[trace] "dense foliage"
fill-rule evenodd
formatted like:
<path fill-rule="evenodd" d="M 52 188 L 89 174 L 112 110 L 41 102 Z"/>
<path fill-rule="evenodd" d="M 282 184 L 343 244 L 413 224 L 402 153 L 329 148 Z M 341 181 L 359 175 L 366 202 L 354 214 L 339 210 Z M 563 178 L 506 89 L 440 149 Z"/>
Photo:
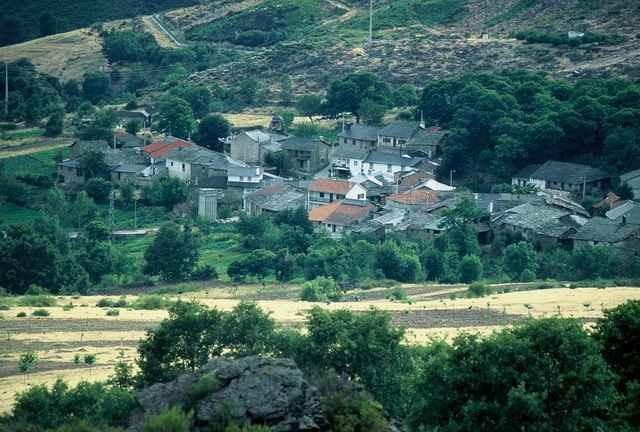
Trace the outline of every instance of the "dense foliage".
<path fill-rule="evenodd" d="M 447 174 L 452 170 L 468 178 L 475 190 L 488 187 L 483 183 L 489 179 L 507 179 L 519 169 L 529 164 L 542 163 L 548 160 L 567 160 L 587 163 L 614 173 L 634 169 L 640 164 L 639 142 L 640 118 L 637 114 L 640 92 L 636 84 L 617 80 L 582 80 L 575 83 L 554 80 L 543 75 L 523 72 L 506 72 L 501 74 L 477 74 L 433 82 L 425 86 L 420 106 L 428 120 L 452 130 L 445 150 L 441 172 Z"/>

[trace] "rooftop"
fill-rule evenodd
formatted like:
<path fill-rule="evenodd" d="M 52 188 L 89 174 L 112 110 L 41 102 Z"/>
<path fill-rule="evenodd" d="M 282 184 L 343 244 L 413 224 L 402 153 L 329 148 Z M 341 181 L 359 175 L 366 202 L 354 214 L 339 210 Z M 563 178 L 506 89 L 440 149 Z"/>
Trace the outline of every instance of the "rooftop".
<path fill-rule="evenodd" d="M 144 147 L 143 151 L 148 154 L 151 158 L 156 159 L 160 159 L 164 157 L 172 150 L 178 148 L 185 148 L 193 146 L 194 144 L 188 141 L 173 137 L 169 136 L 161 140 L 153 142 L 153 143 Z"/>
<path fill-rule="evenodd" d="M 592 182 L 605 179 L 610 178 L 610 175 L 599 169 L 586 165 L 566 162 L 552 161 L 548 161 L 534 170 L 531 166 L 526 168 L 517 175 L 521 178 L 529 178 L 555 182 L 559 182 L 571 184 L 581 184 L 584 182 Z M 533 170 L 530 174 L 526 176 L 527 170 Z M 520 177 L 523 172 L 525 177 Z"/>
<path fill-rule="evenodd" d="M 418 125 L 414 122 L 400 121 L 396 121 L 384 127 L 379 131 L 379 135 L 383 136 L 403 138 L 403 139 L 407 139 L 411 138 L 418 128 Z"/>
<path fill-rule="evenodd" d="M 361 160 L 365 160 L 368 154 L 368 151 L 353 145 L 346 145 L 344 144 L 339 146 L 335 149 L 333 158 L 354 159 Z"/>
<path fill-rule="evenodd" d="M 377 141 L 378 134 L 380 130 L 378 127 L 371 126 L 359 124 L 353 124 L 349 125 L 345 125 L 345 129 L 336 135 L 341 138 L 355 139 L 362 141 Z"/>
<path fill-rule="evenodd" d="M 628 239 L 629 237 L 640 234 L 640 226 L 622 223 L 605 218 L 599 217 L 594 217 L 586 222 L 582 227 L 578 228 L 576 233 L 568 236 L 574 240 L 591 241 L 601 243 L 617 243 Z"/>
<path fill-rule="evenodd" d="M 327 144 L 318 139 L 314 139 L 301 137 L 292 137 L 282 142 L 282 148 L 286 150 L 307 151 L 314 151 L 319 144 L 323 145 L 327 145 Z"/>
<path fill-rule="evenodd" d="M 415 133 L 408 142 L 408 146 L 438 146 L 447 135 L 449 132 L 438 127 L 431 127 L 429 128 L 418 128 Z"/>
<path fill-rule="evenodd" d="M 319 178 L 312 181 L 309 187 L 309 192 L 318 192 L 331 193 L 345 195 L 356 185 L 348 181 L 340 180 L 336 180 L 323 178 Z"/>
<path fill-rule="evenodd" d="M 357 223 L 368 216 L 373 211 L 373 207 L 370 203 L 363 201 L 358 201 L 347 200 L 343 201 L 337 201 L 312 209 L 309 213 L 309 220 L 313 222 L 319 222 L 342 226 L 349 226 Z"/>
<path fill-rule="evenodd" d="M 298 189 L 286 183 L 276 183 L 276 184 L 260 189 L 246 196 L 246 200 L 263 209 L 276 212 L 288 209 L 296 209 L 305 205 L 305 193 Z"/>
<path fill-rule="evenodd" d="M 365 162 L 372 163 L 384 164 L 389 165 L 397 165 L 401 166 L 408 167 L 414 166 L 420 163 L 424 159 L 409 157 L 411 156 L 402 155 L 395 153 L 379 151 L 371 151 L 365 160 Z"/>
<path fill-rule="evenodd" d="M 189 147 L 178 147 L 170 150 L 165 156 L 167 159 L 194 164 L 203 165 L 219 169 L 227 169 L 233 166 L 246 166 L 242 163 L 232 159 L 225 154 L 213 151 L 196 145 L 193 145 Z"/>
<path fill-rule="evenodd" d="M 424 189 L 419 189 L 391 195 L 387 197 L 387 201 L 395 202 L 400 204 L 413 205 L 423 205 L 432 204 L 438 201 L 438 194 L 437 192 Z"/>

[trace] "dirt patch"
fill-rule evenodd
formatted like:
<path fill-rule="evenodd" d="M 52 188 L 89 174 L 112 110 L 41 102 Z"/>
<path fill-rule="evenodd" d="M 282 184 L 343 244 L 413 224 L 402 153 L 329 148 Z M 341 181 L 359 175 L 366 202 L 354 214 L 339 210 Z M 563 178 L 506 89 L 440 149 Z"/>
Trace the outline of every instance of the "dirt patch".
<path fill-rule="evenodd" d="M 77 332 L 84 332 L 105 331 L 120 332 L 143 331 L 157 326 L 158 322 L 108 320 L 104 319 L 87 319 L 83 320 L 69 319 L 47 319 L 27 320 L 7 319 L 0 322 L 0 334 L 15 333 L 19 333 L 36 334 L 40 333 L 45 334 L 52 331 Z"/>
<path fill-rule="evenodd" d="M 494 326 L 503 326 L 510 325 L 527 317 L 520 315 L 501 313 L 493 310 L 465 309 L 443 309 L 441 310 L 423 310 L 399 312 L 392 312 L 392 319 L 394 324 L 408 328 L 414 328 L 418 329 L 425 328 L 471 327 Z"/>

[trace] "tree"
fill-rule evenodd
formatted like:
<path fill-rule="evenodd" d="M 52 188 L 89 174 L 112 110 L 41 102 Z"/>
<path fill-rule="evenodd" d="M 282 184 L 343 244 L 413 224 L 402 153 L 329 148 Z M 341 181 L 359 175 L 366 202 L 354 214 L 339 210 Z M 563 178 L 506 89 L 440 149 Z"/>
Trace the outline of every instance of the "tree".
<path fill-rule="evenodd" d="M 408 424 L 414 430 L 478 431 L 549 430 L 575 431 L 608 430 L 609 416 L 616 400 L 613 375 L 600 355 L 597 345 L 584 330 L 581 323 L 573 320 L 555 318 L 532 320 L 484 338 L 474 335 L 466 335 L 456 338 L 451 346 L 445 345 L 425 359 L 415 389 L 415 400 Z"/>
<path fill-rule="evenodd" d="M 360 110 L 360 114 L 362 119 L 365 123 L 374 125 L 378 125 L 382 124 L 383 119 L 386 112 L 386 107 L 382 104 L 373 101 L 369 99 L 364 99 L 361 103 Z"/>
<path fill-rule="evenodd" d="M 359 73 L 351 74 L 341 80 L 332 81 L 327 91 L 327 101 L 326 105 L 328 113 L 332 115 L 337 115 L 343 112 L 350 112 L 355 115 L 358 123 L 360 122 L 363 101 L 367 100 L 381 106 L 388 106 L 391 97 L 391 93 L 388 85 L 371 73 L 365 72 Z"/>
<path fill-rule="evenodd" d="M 110 81 L 109 77 L 106 73 L 98 72 L 89 72 L 84 75 L 82 86 L 84 97 L 92 103 L 95 104 L 103 100 L 109 95 L 110 87 Z"/>
<path fill-rule="evenodd" d="M 17 18 L 18 17 L 6 16 L 0 25 L 0 45 L 10 45 L 15 44 L 19 42 L 23 39 L 24 35 L 24 22 Z"/>
<path fill-rule="evenodd" d="M 57 20 L 51 13 L 45 13 L 40 16 L 40 36 L 45 36 L 52 35 L 57 33 Z"/>
<path fill-rule="evenodd" d="M 212 114 L 205 117 L 198 126 L 198 131 L 195 138 L 197 143 L 202 146 L 221 153 L 223 150 L 223 145 L 220 141 L 220 139 L 228 137 L 231 133 L 231 125 L 221 114 Z"/>
<path fill-rule="evenodd" d="M 505 248 L 503 255 L 503 269 L 509 276 L 516 280 L 520 280 L 524 272 L 532 272 L 535 274 L 537 260 L 537 256 L 532 244 L 526 241 L 522 241 L 510 245 Z"/>
<path fill-rule="evenodd" d="M 80 165 L 84 173 L 85 179 L 89 180 L 95 178 L 105 179 L 109 177 L 110 169 L 104 158 L 104 153 L 97 151 L 90 151 L 81 156 Z"/>
<path fill-rule="evenodd" d="M 188 138 L 193 131 L 196 123 L 194 117 L 191 106 L 185 100 L 175 96 L 167 95 L 160 101 L 158 113 L 158 125 L 160 130 L 171 135 L 184 139 Z"/>
<path fill-rule="evenodd" d="M 328 300 L 335 301 L 340 300 L 341 294 L 336 283 L 332 278 L 319 277 L 315 279 L 307 282 L 303 285 L 300 300 L 313 302 L 330 301 Z"/>
<path fill-rule="evenodd" d="M 460 277 L 461 282 L 466 283 L 470 283 L 475 281 L 481 278 L 483 269 L 482 263 L 480 259 L 477 255 L 466 255 L 461 259 L 458 272 Z"/>
<path fill-rule="evenodd" d="M 313 122 L 313 116 L 319 115 L 323 113 L 322 97 L 315 95 L 302 95 L 298 100 L 296 104 L 297 110 L 303 115 L 308 117 L 311 122 Z"/>
<path fill-rule="evenodd" d="M 140 130 L 141 128 L 141 124 L 140 122 L 135 120 L 130 120 L 125 126 L 125 128 L 126 132 L 132 135 L 136 135 Z"/>
<path fill-rule="evenodd" d="M 19 360 L 19 364 L 18 364 L 20 372 L 24 374 L 25 382 L 26 384 L 26 377 L 28 373 L 35 369 L 38 363 L 38 357 L 37 353 L 33 352 L 26 352 L 28 353 L 21 354 Z"/>
<path fill-rule="evenodd" d="M 174 223 L 170 222 L 161 226 L 159 231 L 151 244 L 145 252 L 145 259 L 144 274 L 159 275 L 162 280 L 171 281 L 184 280 L 188 279 L 196 264 L 199 256 L 198 245 L 189 227 L 181 227 Z"/>
<path fill-rule="evenodd" d="M 193 86 L 195 85 L 182 85 L 173 90 L 172 93 L 188 102 L 191 107 L 193 114 L 196 118 L 201 118 L 205 116 L 209 113 L 209 109 L 212 99 L 211 91 L 205 86 L 201 85 Z"/>
<path fill-rule="evenodd" d="M 64 110 L 55 110 L 50 116 L 47 122 L 46 126 L 45 135 L 49 137 L 54 137 L 58 136 L 63 133 L 64 125 Z"/>
<path fill-rule="evenodd" d="M 280 85 L 280 100 L 283 105 L 288 106 L 292 104 L 293 98 L 293 87 L 291 79 L 286 75 L 281 78 Z"/>
<path fill-rule="evenodd" d="M 151 191 L 151 194 L 154 204 L 164 206 L 167 211 L 171 211 L 175 205 L 186 201 L 188 189 L 186 183 L 180 179 L 175 177 L 163 177 L 153 183 Z"/>
<path fill-rule="evenodd" d="M 125 361 L 124 350 L 121 350 L 114 368 L 114 375 L 110 376 L 108 381 L 110 385 L 123 389 L 130 389 L 134 387 L 135 381 L 133 374 L 133 368 L 129 363 Z"/>
<path fill-rule="evenodd" d="M 104 204 L 108 202 L 111 194 L 112 188 L 112 184 L 108 181 L 103 178 L 95 177 L 88 180 L 85 185 L 85 190 L 90 198 L 92 198 L 96 203 L 100 204 Z"/>

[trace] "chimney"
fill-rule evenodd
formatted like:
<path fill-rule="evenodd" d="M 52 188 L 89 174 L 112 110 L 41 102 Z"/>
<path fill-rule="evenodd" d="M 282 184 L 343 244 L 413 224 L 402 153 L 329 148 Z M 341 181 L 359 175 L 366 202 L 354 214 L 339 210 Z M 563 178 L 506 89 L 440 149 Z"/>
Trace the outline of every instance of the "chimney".
<path fill-rule="evenodd" d="M 489 208 L 488 210 L 490 214 L 493 214 L 494 210 L 494 203 L 492 200 L 489 204 Z"/>
<path fill-rule="evenodd" d="M 421 118 L 420 121 L 419 126 L 421 129 L 425 129 L 426 127 L 426 125 L 424 119 L 423 112 L 421 109 L 420 114 Z"/>

